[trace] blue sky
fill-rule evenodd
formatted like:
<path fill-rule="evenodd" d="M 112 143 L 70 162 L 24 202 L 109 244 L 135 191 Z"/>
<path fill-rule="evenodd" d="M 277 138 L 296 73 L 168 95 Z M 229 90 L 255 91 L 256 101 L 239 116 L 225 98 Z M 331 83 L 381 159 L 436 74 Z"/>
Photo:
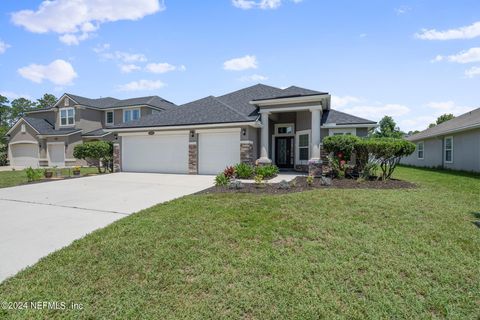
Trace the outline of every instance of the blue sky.
<path fill-rule="evenodd" d="M 120 98 L 149 95 L 158 95 L 179 104 L 210 95 L 219 95 L 260 82 L 279 87 L 294 85 L 330 92 L 333 97 L 333 108 L 378 121 L 385 114 L 392 115 L 403 130 L 423 129 L 440 114 L 450 112 L 457 115 L 480 106 L 480 0 L 437 1 L 429 0 L 417 1 L 351 0 L 329 1 L 307 0 L 229 0 L 203 1 L 171 0 L 81 0 L 27 1 L 3 0 L 0 5 L 0 93 L 13 98 L 20 96 L 37 98 L 47 91 L 59 96 L 65 91 L 89 97 L 112 96 Z"/>

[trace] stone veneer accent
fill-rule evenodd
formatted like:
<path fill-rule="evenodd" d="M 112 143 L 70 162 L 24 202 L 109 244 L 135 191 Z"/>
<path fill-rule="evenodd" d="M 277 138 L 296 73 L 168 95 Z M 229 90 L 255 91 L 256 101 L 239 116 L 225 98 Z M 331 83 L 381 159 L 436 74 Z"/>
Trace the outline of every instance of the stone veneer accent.
<path fill-rule="evenodd" d="M 244 163 L 254 164 L 255 158 L 254 160 L 253 153 L 253 142 L 249 141 L 241 141 L 240 144 L 240 160 L 243 164 Z"/>
<path fill-rule="evenodd" d="M 197 143 L 195 142 L 190 142 L 189 145 L 189 174 L 197 174 L 198 172 L 198 154 Z"/>
<path fill-rule="evenodd" d="M 114 143 L 113 146 L 113 172 L 120 172 L 121 170 L 121 161 L 120 144 L 118 143 Z"/>

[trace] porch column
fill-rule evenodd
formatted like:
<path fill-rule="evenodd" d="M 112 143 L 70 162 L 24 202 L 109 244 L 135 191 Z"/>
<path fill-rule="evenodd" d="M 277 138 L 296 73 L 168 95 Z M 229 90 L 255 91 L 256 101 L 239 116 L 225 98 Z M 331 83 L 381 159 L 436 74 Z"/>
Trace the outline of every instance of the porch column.
<path fill-rule="evenodd" d="M 261 112 L 261 120 L 262 124 L 261 131 L 261 154 L 259 160 L 258 158 L 258 163 L 261 164 L 269 164 L 272 162 L 268 157 L 269 141 L 269 137 L 268 133 L 269 129 L 269 113 L 267 112 Z"/>
<path fill-rule="evenodd" d="M 322 107 L 310 108 L 311 114 L 311 133 L 312 131 L 311 140 L 311 158 L 309 162 L 309 175 L 316 177 L 321 176 L 322 170 L 322 165 L 320 148 L 321 138 L 321 132 L 320 128 Z"/>

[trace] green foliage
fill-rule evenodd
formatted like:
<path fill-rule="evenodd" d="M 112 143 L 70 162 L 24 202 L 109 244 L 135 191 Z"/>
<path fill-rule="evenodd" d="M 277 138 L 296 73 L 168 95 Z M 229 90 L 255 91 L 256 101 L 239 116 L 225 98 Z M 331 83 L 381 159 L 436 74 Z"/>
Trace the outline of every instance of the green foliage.
<path fill-rule="evenodd" d="M 436 123 L 431 123 L 428 128 L 430 128 L 435 127 L 435 126 L 447 121 L 454 119 L 456 117 L 452 114 L 443 114 L 437 118 Z"/>
<path fill-rule="evenodd" d="M 381 179 L 383 180 L 390 179 L 395 169 L 402 157 L 405 157 L 411 154 L 415 151 L 415 144 L 412 143 L 403 139 L 385 138 L 374 138 L 370 139 L 364 139 L 359 142 L 356 147 L 357 160 L 357 164 L 360 174 L 364 177 L 371 174 L 371 171 L 375 171 L 379 165 L 382 171 Z"/>
<path fill-rule="evenodd" d="M 36 106 L 36 103 L 28 99 L 24 98 L 19 98 L 15 99 L 11 102 L 9 119 L 10 125 L 13 125 L 19 119 L 24 116 L 26 111 L 30 110 Z"/>
<path fill-rule="evenodd" d="M 254 178 L 255 184 L 257 186 L 259 186 L 263 185 L 264 176 L 260 174 L 256 174 Z"/>
<path fill-rule="evenodd" d="M 267 164 L 269 165 L 265 165 L 257 166 L 255 170 L 255 174 L 258 175 L 262 176 L 262 178 L 266 178 L 267 179 L 276 176 L 279 172 L 279 170 L 277 166 L 272 164 Z"/>
<path fill-rule="evenodd" d="M 36 181 L 41 179 L 43 175 L 43 170 L 41 169 L 34 169 L 31 167 L 30 167 L 25 170 L 28 182 L 31 182 Z"/>
<path fill-rule="evenodd" d="M 237 178 L 244 179 L 248 179 L 252 177 L 253 176 L 255 172 L 255 168 L 251 165 L 247 163 L 240 163 L 236 165 L 235 166 L 235 171 Z"/>
<path fill-rule="evenodd" d="M 229 182 L 230 181 L 228 177 L 222 172 L 223 173 L 219 173 L 215 178 L 215 186 L 227 186 Z"/>
<path fill-rule="evenodd" d="M 308 177 L 307 175 L 306 182 L 308 186 L 312 186 L 314 181 L 314 177 L 311 175 L 309 175 Z"/>
<path fill-rule="evenodd" d="M 38 99 L 37 100 L 37 107 L 40 108 L 45 108 L 53 106 L 56 103 L 57 99 L 53 94 L 51 94 L 45 93 L 42 98 Z"/>
<path fill-rule="evenodd" d="M 356 144 L 360 141 L 359 137 L 351 135 L 338 135 L 336 136 L 329 136 L 324 138 L 323 142 L 323 146 L 325 150 L 329 153 L 333 153 L 335 157 L 349 162 L 354 151 Z"/>
<path fill-rule="evenodd" d="M 392 117 L 388 116 L 384 116 L 380 121 L 379 124 L 379 128 L 373 133 L 373 137 L 378 138 L 402 138 L 404 135 L 396 125 L 396 123 Z"/>
<path fill-rule="evenodd" d="M 90 163 L 98 167 L 98 172 L 101 173 L 108 171 L 112 172 L 113 148 L 113 143 L 105 141 L 95 141 L 93 142 L 88 142 L 75 146 L 73 154 L 75 158 L 79 159 L 83 159 Z"/>

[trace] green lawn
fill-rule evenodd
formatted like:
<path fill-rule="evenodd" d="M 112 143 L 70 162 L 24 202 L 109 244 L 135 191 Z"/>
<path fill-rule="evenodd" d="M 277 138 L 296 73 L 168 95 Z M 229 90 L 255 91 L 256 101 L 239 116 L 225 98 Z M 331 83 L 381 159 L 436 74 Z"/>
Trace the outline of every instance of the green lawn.
<path fill-rule="evenodd" d="M 401 190 L 319 190 L 287 195 L 269 196 L 224 194 L 191 196 L 153 207 L 128 217 L 90 235 L 55 253 L 0 285 L 0 301 L 60 301 L 80 303 L 85 307 L 82 311 L 50 311 L 46 310 L 12 311 L 0 310 L 0 317 L 17 318 L 124 318 L 164 319 L 179 318 L 311 319 L 358 318 L 397 318 L 418 319 L 431 318 L 476 319 L 480 318 L 480 229 L 471 222 L 480 219 L 480 178 L 473 175 L 405 168 L 399 168 L 395 177 L 419 183 L 419 189 Z"/>
<path fill-rule="evenodd" d="M 0 188 L 10 187 L 28 183 L 27 182 L 27 178 L 25 170 L 17 170 L 13 171 L 0 171 Z M 90 167 L 81 168 L 81 175 L 89 174 L 98 172 L 97 168 Z M 65 176 L 73 175 L 70 168 L 70 170 L 66 168 L 64 169 L 59 169 L 64 177 Z"/>

